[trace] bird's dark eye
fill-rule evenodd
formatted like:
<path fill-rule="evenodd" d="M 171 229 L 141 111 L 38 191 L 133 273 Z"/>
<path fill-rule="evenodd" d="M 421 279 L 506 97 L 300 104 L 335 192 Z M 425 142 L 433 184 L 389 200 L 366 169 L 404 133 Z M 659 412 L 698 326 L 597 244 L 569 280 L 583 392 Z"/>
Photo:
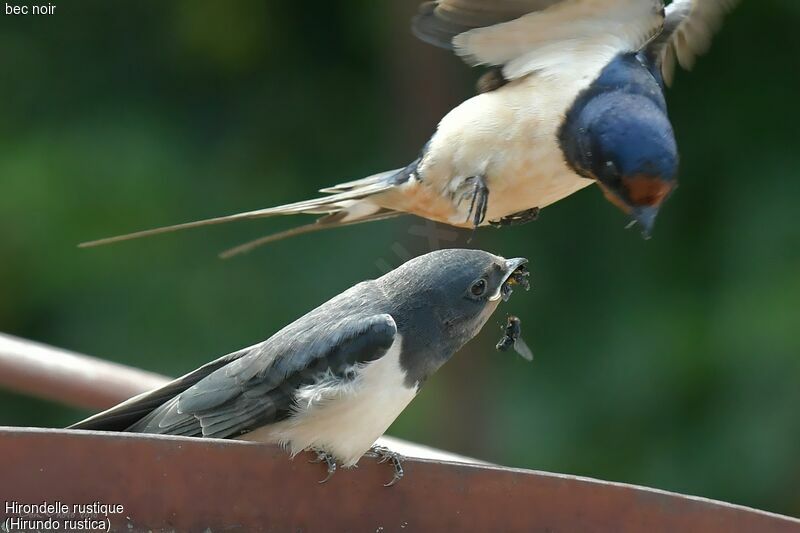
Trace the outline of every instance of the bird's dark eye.
<path fill-rule="evenodd" d="M 485 293 L 487 285 L 485 279 L 480 279 L 471 284 L 470 291 L 473 296 L 481 296 Z"/>

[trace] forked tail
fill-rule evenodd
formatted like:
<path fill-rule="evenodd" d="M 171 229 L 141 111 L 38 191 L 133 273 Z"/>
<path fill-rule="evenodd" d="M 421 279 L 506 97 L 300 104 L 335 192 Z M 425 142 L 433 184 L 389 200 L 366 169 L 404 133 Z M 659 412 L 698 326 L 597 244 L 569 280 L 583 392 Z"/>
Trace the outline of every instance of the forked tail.
<path fill-rule="evenodd" d="M 79 244 L 80 248 L 87 248 L 177 231 L 247 219 L 255 219 L 280 215 L 309 214 L 323 215 L 316 222 L 271 235 L 224 252 L 221 256 L 228 257 L 248 251 L 258 246 L 300 234 L 326 229 L 394 217 L 403 213 L 382 208 L 366 199 L 395 187 L 407 169 L 404 168 L 380 173 L 366 178 L 320 190 L 330 195 L 318 198 L 275 207 L 262 209 L 225 216 L 162 227 L 86 242 Z"/>

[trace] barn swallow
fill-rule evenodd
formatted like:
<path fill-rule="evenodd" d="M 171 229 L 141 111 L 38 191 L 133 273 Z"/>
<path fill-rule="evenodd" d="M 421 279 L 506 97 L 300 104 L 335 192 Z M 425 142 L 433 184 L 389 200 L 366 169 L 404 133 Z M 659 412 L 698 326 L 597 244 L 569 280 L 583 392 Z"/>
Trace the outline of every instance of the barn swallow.
<path fill-rule="evenodd" d="M 266 340 L 213 361 L 159 389 L 141 395 L 69 427 L 79 429 L 237 439 L 282 444 L 294 455 L 304 450 L 316 451 L 328 467 L 329 478 L 338 465 L 353 467 L 415 397 L 422 384 L 480 331 L 501 302 L 508 300 L 516 285 L 528 289 L 528 272 L 525 258 L 506 259 L 480 250 L 449 249 L 432 252 L 416 258 L 377 279 L 361 282 L 301 317 Z M 397 455 L 380 448 L 372 451 L 383 459 L 392 460 L 396 470 L 391 485 L 404 475 Z"/>
<path fill-rule="evenodd" d="M 427 43 L 450 49 L 470 65 L 490 67 L 478 83 L 479 94 L 458 105 L 444 117 L 416 160 L 403 167 L 320 190 L 326 197 L 124 235 L 82 244 L 90 246 L 229 221 L 293 214 L 323 215 L 313 223 L 269 236 L 231 250 L 231 254 L 286 237 L 317 230 L 412 214 L 457 227 L 502 226 L 533 220 L 541 209 L 595 182 L 609 200 L 633 218 L 647 237 L 663 203 L 677 186 L 678 152 L 665 101 L 664 89 L 672 80 L 676 61 L 688 69 L 696 57 L 707 49 L 711 35 L 736 0 L 675 0 L 665 7 L 663 0 L 442 0 L 423 4 L 412 25 L 413 33 Z"/>

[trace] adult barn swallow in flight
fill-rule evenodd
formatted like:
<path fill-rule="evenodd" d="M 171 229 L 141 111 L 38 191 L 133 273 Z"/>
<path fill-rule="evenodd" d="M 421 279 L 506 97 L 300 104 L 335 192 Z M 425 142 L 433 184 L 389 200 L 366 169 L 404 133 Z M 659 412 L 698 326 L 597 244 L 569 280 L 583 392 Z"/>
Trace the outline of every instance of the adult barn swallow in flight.
<path fill-rule="evenodd" d="M 478 83 L 479 93 L 447 113 L 417 159 L 404 167 L 320 190 L 327 196 L 296 203 L 156 229 L 85 243 L 90 246 L 177 230 L 237 220 L 292 214 L 322 214 L 314 223 L 263 238 L 233 250 L 242 251 L 267 242 L 310 231 L 412 214 L 459 227 L 514 224 L 532 220 L 541 209 L 595 182 L 609 200 L 631 216 L 649 234 L 662 203 L 675 188 L 679 154 L 667 112 L 663 89 L 671 82 L 676 61 L 686 68 L 708 47 L 711 34 L 735 0 L 675 0 L 665 8 L 663 0 L 440 0 L 423 4 L 413 22 L 413 32 L 424 41 L 450 49 L 469 64 L 491 67 Z"/>

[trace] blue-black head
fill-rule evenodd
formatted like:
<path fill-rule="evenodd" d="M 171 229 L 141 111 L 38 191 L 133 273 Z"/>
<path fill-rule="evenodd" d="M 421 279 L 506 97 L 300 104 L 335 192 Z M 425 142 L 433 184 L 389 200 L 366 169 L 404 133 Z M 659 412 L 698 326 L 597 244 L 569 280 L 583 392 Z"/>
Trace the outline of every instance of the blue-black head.
<path fill-rule="evenodd" d="M 609 200 L 631 216 L 641 227 L 646 237 L 650 234 L 660 207 L 677 185 L 678 155 L 673 129 L 667 115 L 661 86 L 648 70 L 632 57 L 612 65 L 575 104 L 569 113 L 560 134 L 561 145 L 568 162 L 579 175 L 596 180 Z"/>

